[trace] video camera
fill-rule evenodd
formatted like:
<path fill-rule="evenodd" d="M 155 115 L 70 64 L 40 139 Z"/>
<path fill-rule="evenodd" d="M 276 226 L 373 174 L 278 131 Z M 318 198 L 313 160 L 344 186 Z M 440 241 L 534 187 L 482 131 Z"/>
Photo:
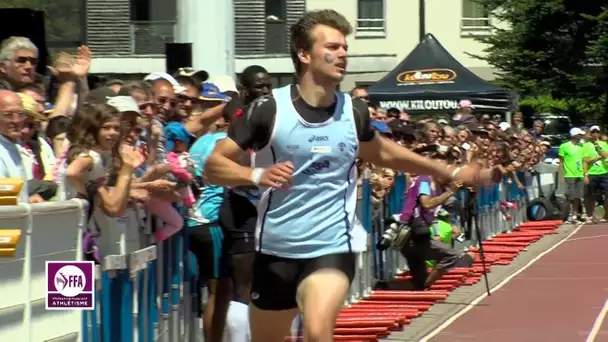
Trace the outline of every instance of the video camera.
<path fill-rule="evenodd" d="M 410 227 L 406 224 L 400 221 L 400 214 L 396 214 L 385 218 L 385 224 L 386 228 L 380 240 L 377 244 L 377 248 L 382 251 L 386 250 L 391 247 L 395 249 L 400 250 L 405 244 L 409 239 L 411 235 L 411 231 Z"/>

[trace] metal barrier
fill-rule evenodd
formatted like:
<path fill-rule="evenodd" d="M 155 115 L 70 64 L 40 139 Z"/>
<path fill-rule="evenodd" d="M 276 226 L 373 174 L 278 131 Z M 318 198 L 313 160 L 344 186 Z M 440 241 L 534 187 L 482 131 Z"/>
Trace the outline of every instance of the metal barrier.
<path fill-rule="evenodd" d="M 187 249 L 188 241 L 186 229 L 169 240 L 156 244 L 152 242 L 150 225 L 142 227 L 135 211 L 120 219 L 115 232 L 102 231 L 102 235 L 112 235 L 112 241 L 104 241 L 104 248 L 115 253 L 104 257 L 103 265 L 96 270 L 96 304 L 93 311 L 47 311 L 44 306 L 47 281 L 45 277 L 45 261 L 57 261 L 82 260 L 82 234 L 86 227 L 87 203 L 79 199 L 60 202 L 12 206 L 0 206 L 0 237 L 3 230 L 22 229 L 22 234 L 13 257 L 0 259 L 0 290 L 4 295 L 0 301 L 0 340 L 34 342 L 58 339 L 63 341 L 102 342 L 195 341 L 202 341 L 202 330 L 197 314 L 201 300 L 198 296 L 195 261 Z M 391 251 L 379 252 L 374 246 L 384 230 L 383 218 L 402 209 L 406 187 L 404 175 L 397 175 L 392 192 L 376 206 L 372 205 L 371 188 L 368 180 L 364 179 L 358 219 L 369 233 L 368 248 L 359 255 L 356 274 L 346 304 L 352 303 L 369 294 L 377 280 L 389 280 L 408 267 L 399 252 Z M 525 204 L 538 185 L 530 182 L 524 192 L 506 181 L 499 186 L 479 188 L 476 200 L 479 211 L 479 228 L 484 239 L 501 232 L 511 230 L 524 220 Z M 501 219 L 500 202 L 505 200 L 518 203 L 512 221 Z M 471 234 L 472 241 L 458 247 L 463 249 L 477 246 L 475 234 Z M 467 194 L 461 193 L 459 198 L 466 199 Z M 296 319 L 294 330 L 299 326 Z"/>
<path fill-rule="evenodd" d="M 468 240 L 454 247 L 463 251 L 478 246 L 479 242 L 474 230 L 479 229 L 482 240 L 489 239 L 500 233 L 516 229 L 525 219 L 526 203 L 538 192 L 534 190 L 539 187 L 534 178 L 526 177 L 522 174 L 519 178 L 527 185 L 525 189 L 520 190 L 515 183 L 510 182 L 506 177 L 500 185 L 478 187 L 474 201 L 477 212 L 478 219 L 473 221 L 469 227 L 459 224 L 466 233 Z M 370 242 L 368 246 L 368 250 L 360 260 L 364 261 L 364 265 L 359 265 L 357 269 L 373 270 L 373 277 L 360 287 L 371 289 L 373 281 L 389 281 L 397 274 L 407 270 L 407 263 L 398 251 L 390 250 L 380 252 L 375 247 L 376 243 L 381 237 L 385 229 L 384 218 L 390 215 L 400 212 L 403 206 L 407 187 L 404 175 L 400 174 L 395 177 L 395 184 L 392 190 L 383 202 L 376 209 L 371 203 L 371 187 L 367 179 L 363 181 L 363 193 L 361 206 L 361 214 L 362 222 L 370 234 Z M 503 215 L 500 209 L 501 202 L 515 203 L 516 208 L 512 210 L 512 217 L 508 221 Z M 469 202 L 471 194 L 466 190 L 462 190 L 455 196 L 463 203 Z M 353 286 L 353 291 L 358 293 L 357 286 Z M 459 216 L 456 222 L 461 222 Z"/>
<path fill-rule="evenodd" d="M 84 312 L 82 319 L 83 342 L 112 342 L 193 341 L 202 340 L 202 330 L 197 317 L 199 303 L 195 262 L 188 249 L 188 241 L 187 228 L 165 241 L 153 244 L 151 225 L 152 221 L 148 219 L 146 227 L 141 227 L 139 248 L 125 254 L 105 256 L 100 279 L 100 300 L 93 311 Z"/>
<path fill-rule="evenodd" d="M 34 342 L 52 340 L 92 342 L 167 341 L 202 341 L 202 330 L 196 315 L 199 308 L 192 304 L 199 303 L 196 279 L 195 265 L 187 249 L 187 235 L 185 230 L 164 242 L 152 245 L 150 225 L 140 228 L 136 212 L 131 211 L 128 216 L 117 219 L 119 232 L 102 231 L 101 235 L 111 235 L 113 240 L 100 243 L 108 250 L 121 253 L 104 256 L 103 265 L 96 267 L 95 278 L 96 288 L 95 305 L 93 311 L 50 311 L 45 309 L 45 298 L 47 287 L 45 272 L 45 261 L 82 261 L 82 235 L 85 230 L 88 204 L 83 200 L 74 200 L 15 206 L 0 206 L 0 235 L 9 230 L 21 229 L 23 233 L 13 257 L 0 259 L 0 290 L 4 295 L 0 301 L 0 341 L 29 341 Z"/>
<path fill-rule="evenodd" d="M 17 206 L 0 206 L 0 232 L 6 229 L 22 229 L 22 236 L 17 246 L 15 256 L 8 258 L 0 258 L 0 290 L 2 294 L 0 301 L 0 341 L 43 341 L 59 338 L 69 341 L 77 341 L 81 325 L 81 311 L 46 311 L 45 306 L 45 298 L 47 282 L 45 275 L 45 261 L 81 260 L 81 237 L 87 214 L 87 203 L 79 200 L 71 200 L 56 203 L 28 204 L 21 204 Z"/>

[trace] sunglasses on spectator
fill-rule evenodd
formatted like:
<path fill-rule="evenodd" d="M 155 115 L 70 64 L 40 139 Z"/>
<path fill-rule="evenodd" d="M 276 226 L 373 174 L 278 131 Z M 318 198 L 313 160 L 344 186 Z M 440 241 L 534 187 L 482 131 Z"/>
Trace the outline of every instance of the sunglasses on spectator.
<path fill-rule="evenodd" d="M 30 62 L 31 65 L 37 65 L 39 60 L 35 57 L 29 57 L 21 56 L 23 57 L 18 57 L 14 59 L 14 62 L 20 64 L 24 64 L 28 62 Z"/>
<path fill-rule="evenodd" d="M 184 102 L 191 101 L 193 103 L 199 99 L 195 97 L 191 97 L 184 95 L 178 95 L 177 98 L 180 102 Z"/>
<path fill-rule="evenodd" d="M 157 100 L 157 104 L 162 106 L 163 105 L 167 103 L 169 103 L 170 106 L 173 107 L 176 105 L 176 101 L 172 99 L 164 98 L 158 98 Z"/>
<path fill-rule="evenodd" d="M 149 108 L 154 111 L 156 110 L 157 106 L 157 104 L 155 103 L 149 102 L 147 103 L 143 103 L 139 105 L 139 109 L 142 111 L 147 110 L 145 109 Z"/>

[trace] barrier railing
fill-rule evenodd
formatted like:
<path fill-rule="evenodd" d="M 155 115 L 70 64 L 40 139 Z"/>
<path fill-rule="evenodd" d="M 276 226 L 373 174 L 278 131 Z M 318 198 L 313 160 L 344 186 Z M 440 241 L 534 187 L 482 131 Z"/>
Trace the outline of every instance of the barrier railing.
<path fill-rule="evenodd" d="M 0 259 L 0 290 L 4 295 L 0 301 L 0 341 L 44 341 L 56 339 L 87 342 L 172 341 L 200 341 L 202 331 L 196 316 L 199 308 L 195 304 L 199 302 L 196 287 L 196 269 L 187 250 L 187 235 L 185 230 L 166 241 L 153 244 L 150 223 L 143 227 L 138 223 L 137 212 L 131 211 L 126 217 L 118 218 L 113 231 L 101 227 L 100 250 L 112 253 L 104 256 L 102 265 L 96 267 L 94 277 L 96 293 L 93 311 L 70 310 L 66 311 L 46 310 L 45 304 L 48 278 L 45 274 L 46 261 L 82 261 L 82 235 L 86 228 L 87 209 L 88 205 L 84 200 L 74 200 L 15 206 L 0 206 L 0 237 L 3 231 L 21 229 L 23 233 L 13 257 Z"/>
<path fill-rule="evenodd" d="M 85 223 L 87 212 L 87 203 L 78 199 L 56 203 L 28 204 L 21 204 L 17 206 L 0 206 L 0 232 L 7 229 L 22 229 L 22 235 L 13 257 L 0 259 L 0 290 L 3 294 L 0 298 L 0 341 L 44 341 L 61 337 L 67 340 L 76 340 L 81 329 L 81 311 L 47 311 L 45 307 L 45 299 L 47 284 L 45 273 L 45 262 L 50 261 L 81 260 L 81 236 Z"/>
<path fill-rule="evenodd" d="M 505 178 L 501 184 L 492 186 L 477 187 L 476 195 L 467 190 L 460 190 L 456 196 L 463 205 L 469 207 L 473 203 L 477 213 L 477 221 L 471 218 L 469 223 L 466 218 L 459 217 L 455 220 L 465 234 L 467 240 L 463 243 L 457 243 L 455 248 L 463 250 L 479 246 L 479 242 L 474 230 L 478 230 L 483 241 L 500 233 L 513 230 L 525 221 L 526 203 L 536 196 L 539 184 L 535 178 L 520 173 L 519 177 L 525 185 L 525 189 L 519 189 L 517 185 Z M 375 277 L 372 281 L 389 281 L 397 274 L 407 269 L 407 264 L 399 252 L 394 250 L 380 251 L 375 248 L 376 243 L 381 237 L 385 229 L 384 218 L 390 215 L 400 212 L 403 206 L 407 186 L 403 175 L 396 175 L 395 184 L 391 192 L 377 208 L 371 204 L 371 187 L 368 180 L 363 181 L 363 192 L 361 208 L 361 220 L 371 237 L 367 252 L 372 256 L 360 258 L 360 260 L 372 260 L 374 261 L 357 268 L 372 269 Z M 516 207 L 507 211 L 511 218 L 504 217 L 500 207 L 502 202 L 513 203 Z M 372 283 L 367 283 L 363 286 L 371 289 Z"/>
<path fill-rule="evenodd" d="M 195 261 L 188 251 L 188 238 L 185 229 L 167 241 L 155 243 L 151 237 L 151 221 L 142 227 L 138 212 L 132 211 L 126 217 L 118 219 L 115 228 L 101 227 L 101 249 L 106 252 L 102 265 L 96 267 L 95 278 L 96 292 L 94 309 L 90 311 L 71 310 L 66 311 L 46 310 L 45 303 L 48 280 L 45 274 L 45 262 L 50 261 L 82 261 L 82 233 L 86 230 L 87 203 L 81 199 L 57 202 L 11 206 L 0 206 L 0 232 L 19 229 L 23 232 L 13 257 L 0 258 L 0 290 L 4 295 L 0 300 L 0 340 L 37 342 L 56 339 L 89 342 L 201 341 L 202 330 L 197 315 L 201 301 L 198 295 Z M 345 304 L 352 303 L 370 293 L 376 281 L 386 281 L 407 267 L 405 260 L 395 251 L 378 251 L 374 246 L 384 230 L 384 217 L 401 209 L 406 189 L 405 176 L 397 175 L 393 189 L 384 201 L 372 206 L 369 180 L 364 180 L 358 218 L 369 234 L 367 250 L 359 255 L 356 276 Z M 539 186 L 532 177 L 527 177 L 528 185 L 524 191 L 507 182 L 497 186 L 478 189 L 476 201 L 479 212 L 479 227 L 483 239 L 514 228 L 524 220 L 526 201 L 532 198 L 534 188 Z M 502 220 L 499 204 L 505 200 L 518 203 L 510 221 Z M 457 248 L 468 248 L 477 245 L 475 234 L 470 234 L 471 240 Z M 459 195 L 464 201 L 468 194 L 464 193 Z"/>

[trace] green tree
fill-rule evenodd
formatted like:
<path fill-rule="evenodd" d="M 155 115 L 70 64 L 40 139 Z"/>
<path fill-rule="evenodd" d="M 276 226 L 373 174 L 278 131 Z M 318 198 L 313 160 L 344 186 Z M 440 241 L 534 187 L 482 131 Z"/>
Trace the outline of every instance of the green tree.
<path fill-rule="evenodd" d="M 46 38 L 49 43 L 57 42 L 76 41 L 81 41 L 84 28 L 82 24 L 85 13 L 83 12 L 84 8 L 84 0 L 0 0 L 0 8 L 27 8 L 45 11 Z"/>
<path fill-rule="evenodd" d="M 599 15 L 592 17 L 592 19 L 596 21 L 597 28 L 590 42 L 588 49 L 588 55 L 590 64 L 596 71 L 594 74 L 596 83 L 603 93 L 604 108 L 602 118 L 604 124 L 608 124 L 608 6 L 607 4 Z"/>
<path fill-rule="evenodd" d="M 606 19 L 601 15 L 606 11 L 602 6 L 606 1 L 554 0 L 476 0 L 493 12 L 493 17 L 506 24 L 506 28 L 495 27 L 492 35 L 477 38 L 487 44 L 484 55 L 475 57 L 485 60 L 500 71 L 498 83 L 516 90 L 524 97 L 539 97 L 548 95 L 557 100 L 564 100 L 571 113 L 584 111 L 584 115 L 592 116 L 597 113 L 597 106 L 605 92 L 598 84 L 599 74 L 606 74 L 605 69 L 599 70 L 591 64 L 592 56 L 599 56 L 602 50 L 597 47 L 605 43 L 599 34 L 600 22 Z"/>

